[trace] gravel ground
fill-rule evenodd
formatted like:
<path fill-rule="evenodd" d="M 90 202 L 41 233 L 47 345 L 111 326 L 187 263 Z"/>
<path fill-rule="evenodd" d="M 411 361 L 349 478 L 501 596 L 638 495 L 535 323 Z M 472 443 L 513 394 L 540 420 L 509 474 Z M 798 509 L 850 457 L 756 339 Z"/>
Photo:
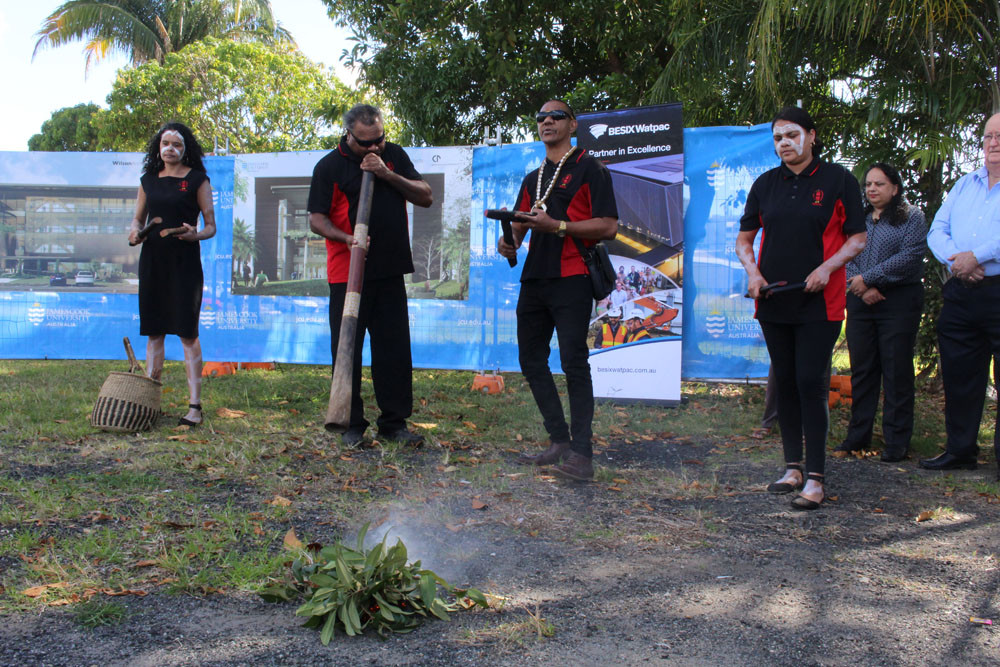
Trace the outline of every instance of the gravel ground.
<path fill-rule="evenodd" d="M 791 512 L 787 497 L 767 495 L 762 487 L 778 475 L 776 442 L 761 444 L 769 460 L 739 460 L 712 447 L 678 439 L 612 447 L 599 458 L 619 476 L 662 473 L 686 480 L 678 494 L 608 489 L 619 482 L 568 485 L 528 475 L 515 479 L 508 492 L 491 495 L 487 509 L 476 512 L 462 495 L 449 495 L 438 508 L 406 508 L 386 519 L 418 558 L 454 583 L 468 583 L 508 599 L 502 611 L 456 612 L 450 622 L 429 622 L 412 634 L 388 638 L 339 636 L 327 647 L 293 615 L 297 604 L 268 605 L 250 593 L 227 593 L 200 598 L 152 592 L 145 597 L 117 598 L 130 612 L 124 623 L 90 630 L 79 626 L 68 608 L 5 615 L 0 626 L 0 665 L 209 665 L 213 666 L 351 664 L 396 665 L 519 665 L 758 664 L 795 665 L 1000 665 L 1000 635 L 995 628 L 971 623 L 970 615 L 1000 621 L 999 498 L 978 491 L 996 475 L 993 465 L 949 476 L 918 470 L 914 461 L 888 465 L 874 459 L 829 461 L 830 500 L 819 512 Z M 555 630 L 549 639 L 526 633 L 504 636 L 503 630 L 530 620 L 530 613 L 542 616 Z M 927 510 L 938 510 L 930 520 L 916 521 Z"/>

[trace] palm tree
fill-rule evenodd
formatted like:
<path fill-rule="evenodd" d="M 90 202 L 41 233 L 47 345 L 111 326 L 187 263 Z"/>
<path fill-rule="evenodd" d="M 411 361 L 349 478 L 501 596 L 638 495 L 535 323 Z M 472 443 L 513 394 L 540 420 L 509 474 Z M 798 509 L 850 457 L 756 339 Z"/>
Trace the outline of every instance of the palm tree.
<path fill-rule="evenodd" d="M 233 257 L 237 270 L 241 268 L 245 264 L 250 264 L 255 261 L 259 253 L 259 247 L 256 240 L 254 231 L 249 229 L 244 220 L 235 217 L 233 227 Z"/>
<path fill-rule="evenodd" d="M 211 36 L 240 41 L 293 42 L 291 36 L 273 17 L 270 0 L 67 0 L 48 16 L 39 31 L 34 53 L 43 48 L 60 46 L 75 41 L 85 41 L 86 68 L 113 51 L 124 53 L 136 65 L 153 60 L 162 63 L 166 54 L 177 51 L 189 44 Z"/>

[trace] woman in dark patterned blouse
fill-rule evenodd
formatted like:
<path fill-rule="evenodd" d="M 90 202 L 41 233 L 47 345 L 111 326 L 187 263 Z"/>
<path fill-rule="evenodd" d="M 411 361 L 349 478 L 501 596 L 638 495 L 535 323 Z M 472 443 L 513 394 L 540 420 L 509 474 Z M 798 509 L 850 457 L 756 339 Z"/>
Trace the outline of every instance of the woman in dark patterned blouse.
<path fill-rule="evenodd" d="M 203 290 L 203 274 L 200 256 L 200 241 L 213 237 L 216 231 L 211 185 L 202 163 L 203 151 L 190 129 L 181 123 L 172 122 L 163 126 L 149 142 L 129 238 L 131 244 L 143 243 L 139 264 L 139 299 L 140 335 L 148 336 L 147 347 L 148 375 L 158 380 L 164 364 L 164 343 L 166 334 L 179 335 L 182 344 L 189 391 L 188 413 L 179 422 L 192 428 L 202 422 L 201 389 L 202 355 L 198 332 Z M 148 224 L 152 225 L 147 235 L 140 235 L 140 229 Z M 199 215 L 204 219 L 204 227 L 198 230 Z"/>
<path fill-rule="evenodd" d="M 914 393 L 914 345 L 923 305 L 922 260 L 926 250 L 927 226 L 923 212 L 905 201 L 897 169 L 883 163 L 876 163 L 869 168 L 865 177 L 867 244 L 866 249 L 847 265 L 848 290 L 846 335 L 850 353 L 852 394 L 852 415 L 846 438 L 835 450 L 834 456 L 844 456 L 870 446 L 881 384 L 884 390 L 882 431 L 884 443 L 881 459 L 887 462 L 900 461 L 907 456 L 913 428 Z"/>

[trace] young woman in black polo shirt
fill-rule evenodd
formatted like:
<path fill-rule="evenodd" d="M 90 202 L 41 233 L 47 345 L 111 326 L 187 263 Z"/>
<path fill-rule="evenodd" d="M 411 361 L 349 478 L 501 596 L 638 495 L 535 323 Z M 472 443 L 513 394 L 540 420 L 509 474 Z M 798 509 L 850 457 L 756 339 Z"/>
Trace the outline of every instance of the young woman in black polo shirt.
<path fill-rule="evenodd" d="M 844 265 L 864 249 L 866 236 L 860 186 L 850 172 L 840 166 L 822 161 L 817 156 L 821 148 L 811 116 L 799 107 L 785 107 L 772 120 L 773 144 L 782 164 L 760 176 L 752 185 L 740 224 L 736 252 L 749 277 L 749 295 L 756 300 L 756 315 L 766 341 L 777 383 L 778 411 L 786 468 L 783 478 L 767 486 L 770 493 L 786 493 L 803 489 L 791 502 L 794 509 L 816 509 L 822 504 L 826 439 L 828 428 L 828 370 L 833 349 L 844 318 L 846 285 Z M 805 284 L 803 289 L 772 293 L 760 290 L 767 284 L 780 281 Z M 753 242 L 762 229 L 759 260 L 754 257 Z M 805 480 L 802 463 L 803 437 L 805 441 Z"/>

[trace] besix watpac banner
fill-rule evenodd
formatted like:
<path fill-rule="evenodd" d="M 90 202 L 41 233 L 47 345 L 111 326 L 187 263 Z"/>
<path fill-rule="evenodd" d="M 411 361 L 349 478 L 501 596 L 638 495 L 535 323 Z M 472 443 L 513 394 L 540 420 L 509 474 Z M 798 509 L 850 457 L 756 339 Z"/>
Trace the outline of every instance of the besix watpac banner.
<path fill-rule="evenodd" d="M 591 329 L 594 340 L 590 357 L 595 397 L 629 401 L 640 400 L 674 404 L 680 401 L 682 330 L 684 227 L 683 199 L 684 153 L 681 104 L 672 104 L 583 114 L 578 117 L 578 145 L 603 161 L 611 173 L 619 216 L 619 231 L 615 240 L 607 242 L 617 274 L 616 289 L 596 307 Z"/>

